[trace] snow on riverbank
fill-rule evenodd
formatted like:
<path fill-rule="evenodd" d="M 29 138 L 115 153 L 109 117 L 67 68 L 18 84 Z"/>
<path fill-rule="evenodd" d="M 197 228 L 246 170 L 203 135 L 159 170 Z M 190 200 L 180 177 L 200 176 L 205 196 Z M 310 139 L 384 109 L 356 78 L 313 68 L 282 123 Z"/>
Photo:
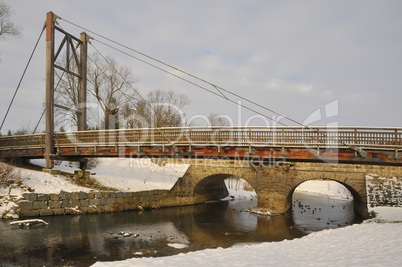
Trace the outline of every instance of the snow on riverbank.
<path fill-rule="evenodd" d="M 150 158 L 132 159 L 110 158 L 107 159 L 100 159 L 101 164 L 97 164 L 99 165 L 91 171 L 97 174 L 92 176 L 102 185 L 115 188 L 119 190 L 128 191 L 139 191 L 159 189 L 171 189 L 178 179 L 183 176 L 190 165 L 168 164 L 160 166 L 152 162 Z"/>
<path fill-rule="evenodd" d="M 96 166 L 89 171 L 92 173 L 91 177 L 95 179 L 101 185 L 123 191 L 139 191 L 159 189 L 170 189 L 176 182 L 179 177 L 182 177 L 190 165 L 180 164 L 164 164 L 158 165 L 148 158 L 140 158 L 136 159 L 132 158 L 99 158 Z M 72 173 L 79 168 L 72 167 L 70 162 L 62 162 L 54 168 Z M 31 162 L 40 166 L 44 166 L 44 160 L 32 160 Z"/>
<path fill-rule="evenodd" d="M 22 196 L 23 193 L 31 191 L 41 193 L 56 193 L 58 194 L 61 190 L 74 192 L 79 191 L 88 191 L 91 189 L 76 185 L 64 177 L 59 175 L 51 175 L 47 173 L 15 167 L 14 171 L 18 177 L 20 177 L 23 188 L 14 186 L 11 188 L 0 188 L 0 195 L 4 195 L 8 194 L 18 196 Z"/>
<path fill-rule="evenodd" d="M 369 220 L 362 224 L 358 224 L 342 228 L 319 231 L 300 238 L 289 241 L 271 242 L 256 244 L 241 244 L 225 249 L 220 248 L 214 249 L 209 249 L 166 257 L 152 258 L 135 258 L 117 262 L 98 262 L 92 266 L 98 267 L 103 266 L 356 266 L 399 266 L 402 261 L 402 224 L 393 222 L 402 222 L 402 208 L 375 208 L 374 211 L 379 212 L 380 221 L 386 221 L 390 223 L 377 223 L 378 219 Z"/>
<path fill-rule="evenodd" d="M 256 199 L 257 197 L 255 190 L 252 190 L 251 187 L 244 179 L 240 178 L 239 179 L 233 178 L 229 178 L 224 181 L 226 186 L 228 190 L 228 196 L 221 200 L 229 200 L 234 199 L 238 200 L 245 199 Z M 248 185 L 249 189 L 245 189 Z"/>
<path fill-rule="evenodd" d="M 372 219 L 364 221 L 367 222 L 388 223 L 402 223 L 402 207 L 373 207 L 375 208 L 370 208 L 370 211 L 374 211 L 376 213 L 376 217 Z M 402 250 L 402 241 L 400 244 Z M 399 226 L 402 228 L 402 225 Z"/>
<path fill-rule="evenodd" d="M 298 186 L 295 191 L 300 192 L 308 192 L 309 194 L 313 194 L 326 195 L 331 198 L 344 199 L 352 199 L 353 197 L 349 190 L 344 186 L 337 182 L 331 181 L 325 181 L 321 180 L 311 181 L 311 180 L 303 183 Z"/>
<path fill-rule="evenodd" d="M 16 201 L 21 198 L 23 193 L 32 192 L 44 193 L 45 194 L 54 193 L 58 194 L 61 190 L 69 192 L 74 192 L 83 191 L 87 192 L 92 189 L 80 186 L 74 184 L 65 177 L 57 175 L 55 176 L 42 172 L 14 167 L 14 175 L 20 179 L 20 185 L 16 184 L 13 184 L 6 187 L 0 187 L 0 220 L 4 213 L 6 218 L 18 218 L 18 215 L 14 213 L 14 210 L 17 206 Z"/>
<path fill-rule="evenodd" d="M 188 165 L 172 164 L 162 164 L 162 166 L 152 162 L 149 158 L 134 159 L 118 158 L 104 158 L 98 160 L 98 165 L 91 170 L 91 177 L 103 186 L 112 188 L 122 191 L 141 191 L 159 189 L 170 189 L 176 182 L 187 171 Z M 20 184 L 14 184 L 4 188 L 0 186 L 0 218 L 18 218 L 14 211 L 17 206 L 16 202 L 21 198 L 23 193 L 32 192 L 42 193 L 46 194 L 53 193 L 57 194 L 61 191 L 74 192 L 82 191 L 87 192 L 94 189 L 75 185 L 69 179 L 61 175 L 51 175 L 47 173 L 15 167 L 14 171 L 17 177 L 20 177 Z M 79 168 L 69 162 L 58 162 L 54 169 L 72 173 Z M 33 164 L 44 167 L 46 162 L 42 159 L 30 160 Z"/>

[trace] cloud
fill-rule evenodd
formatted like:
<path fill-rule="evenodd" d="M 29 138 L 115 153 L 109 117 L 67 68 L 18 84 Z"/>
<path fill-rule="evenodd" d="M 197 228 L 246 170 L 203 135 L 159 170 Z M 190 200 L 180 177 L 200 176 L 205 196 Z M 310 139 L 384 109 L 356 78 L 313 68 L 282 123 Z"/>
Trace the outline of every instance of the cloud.
<path fill-rule="evenodd" d="M 182 0 L 164 1 L 88 1 L 14 0 L 11 4 L 15 12 L 14 21 L 21 25 L 24 30 L 20 38 L 0 42 L 1 57 L 0 68 L 0 118 L 3 115 L 45 19 L 46 12 L 52 10 L 59 16 L 170 64 L 302 121 L 313 111 L 336 99 L 339 100 L 339 125 L 372 125 L 377 126 L 402 125 L 396 114 L 400 114 L 402 110 L 399 100 L 402 96 L 400 88 L 402 81 L 402 35 L 396 33 L 402 32 L 401 1 L 218 1 L 206 0 L 186 1 Z M 195 87 L 94 42 L 101 52 L 116 58 L 121 64 L 131 67 L 138 82 L 137 86 L 144 95 L 155 88 L 175 91 L 186 94 L 193 100 L 186 113 L 227 113 L 236 117 L 237 107 Z M 11 112 L 12 116 L 6 123 L 6 128 L 18 128 L 23 119 L 36 121 L 42 107 L 40 100 L 44 94 L 44 45 L 42 41 L 34 60 L 33 69 L 29 70 L 29 79 L 25 80 Z M 77 35 L 83 30 L 60 20 L 60 26 Z M 23 107 L 27 102 L 37 106 L 37 111 L 27 114 Z"/>
<path fill-rule="evenodd" d="M 274 80 L 269 82 L 266 86 L 267 87 L 269 91 L 279 91 L 291 93 L 298 93 L 305 94 L 313 92 L 313 86 L 310 84 L 298 83 L 298 82 L 287 80 L 289 81 L 287 81 Z"/>

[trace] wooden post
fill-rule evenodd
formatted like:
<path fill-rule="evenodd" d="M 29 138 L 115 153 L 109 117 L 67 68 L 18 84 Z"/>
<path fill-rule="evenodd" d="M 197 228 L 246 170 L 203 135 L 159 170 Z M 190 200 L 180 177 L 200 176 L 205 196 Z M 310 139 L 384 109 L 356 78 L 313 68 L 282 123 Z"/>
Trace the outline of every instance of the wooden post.
<path fill-rule="evenodd" d="M 46 26 L 46 125 L 45 148 L 45 152 L 46 168 L 51 170 L 54 166 L 54 162 L 51 158 L 51 155 L 54 154 L 54 142 L 53 138 L 54 132 L 54 39 L 54 25 L 55 15 L 51 12 L 47 13 Z"/>
<path fill-rule="evenodd" d="M 87 49 L 88 35 L 85 32 L 81 33 L 80 38 L 82 42 L 81 47 L 81 67 L 80 65 L 81 73 L 81 83 L 79 97 L 79 109 L 81 112 L 78 116 L 78 131 L 83 131 L 87 130 L 87 125 L 86 121 L 87 113 Z"/>

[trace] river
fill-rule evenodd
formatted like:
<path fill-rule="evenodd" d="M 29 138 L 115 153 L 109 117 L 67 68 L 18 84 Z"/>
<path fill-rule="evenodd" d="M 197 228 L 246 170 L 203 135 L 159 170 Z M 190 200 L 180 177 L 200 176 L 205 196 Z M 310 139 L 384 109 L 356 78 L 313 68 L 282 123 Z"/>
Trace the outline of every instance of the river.
<path fill-rule="evenodd" d="M 331 199 L 321 196 L 299 193 L 295 193 L 292 202 L 292 211 L 285 215 L 266 217 L 248 213 L 246 209 L 257 205 L 256 200 L 249 200 L 219 201 L 190 206 L 152 210 L 115 213 L 43 217 L 49 225 L 36 225 L 21 228 L 15 225 L 11 226 L 9 220 L 0 220 L 0 266 L 56 266 L 63 265 L 88 266 L 98 261 L 110 261 L 121 260 L 133 257 L 156 257 L 165 256 L 208 248 L 227 247 L 241 243 L 250 243 L 280 241 L 287 239 L 299 238 L 311 232 L 329 228 L 334 228 L 360 222 L 353 214 L 353 201 Z"/>

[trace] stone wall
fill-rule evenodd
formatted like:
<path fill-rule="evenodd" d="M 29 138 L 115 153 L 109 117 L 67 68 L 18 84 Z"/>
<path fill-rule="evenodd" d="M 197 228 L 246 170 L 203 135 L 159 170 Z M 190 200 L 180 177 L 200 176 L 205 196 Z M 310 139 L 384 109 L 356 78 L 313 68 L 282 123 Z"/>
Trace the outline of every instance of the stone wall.
<path fill-rule="evenodd" d="M 92 192 L 64 192 L 62 191 L 58 194 L 49 194 L 27 193 L 23 194 L 23 198 L 19 204 L 20 210 L 19 215 L 28 217 L 37 216 L 45 216 L 71 214 L 115 212 L 115 211 L 134 210 L 152 208 L 157 208 L 163 205 L 163 200 L 168 194 L 168 190 L 150 190 L 152 191 L 130 192 L 98 191 Z"/>
<path fill-rule="evenodd" d="M 371 207 L 380 206 L 402 206 L 402 177 L 398 176 L 387 178 L 389 177 L 382 177 L 378 175 L 371 174 L 366 176 L 367 193 L 368 197 L 368 202 Z"/>

